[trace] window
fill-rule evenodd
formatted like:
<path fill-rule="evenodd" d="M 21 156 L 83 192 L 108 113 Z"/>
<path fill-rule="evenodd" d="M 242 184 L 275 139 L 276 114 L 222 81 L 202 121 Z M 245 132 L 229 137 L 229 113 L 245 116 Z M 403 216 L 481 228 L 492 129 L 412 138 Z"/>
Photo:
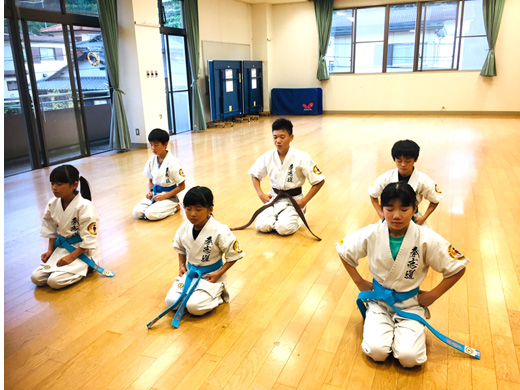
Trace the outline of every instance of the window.
<path fill-rule="evenodd" d="M 485 61 L 488 48 L 488 43 L 482 13 L 483 6 L 481 0 L 467 0 L 464 2 L 463 19 L 460 37 L 459 64 L 459 69 L 464 70 L 481 69 Z"/>
<path fill-rule="evenodd" d="M 356 32 L 355 39 L 356 43 L 355 48 L 355 73 L 380 73 L 382 70 L 382 64 L 385 28 L 385 7 L 375 7 L 371 8 L 359 9 L 356 14 Z"/>
<path fill-rule="evenodd" d="M 168 118 L 170 134 L 175 134 L 192 130 L 191 107 L 190 109 L 192 96 L 190 92 L 191 84 L 190 82 L 191 78 L 189 67 L 188 50 L 185 25 L 183 21 L 183 5 L 181 0 L 158 0 L 158 6 L 162 47 L 166 97 L 168 112 Z"/>
<path fill-rule="evenodd" d="M 331 37 L 327 54 L 326 59 L 328 66 L 330 72 L 352 72 L 352 35 L 354 19 L 352 9 L 342 10 L 334 11 L 333 15 Z"/>
<path fill-rule="evenodd" d="M 5 58 L 4 85 L 5 149 L 9 151 L 4 158 L 5 174 L 11 174 L 83 157 L 108 150 L 111 118 L 111 101 L 106 70 L 106 60 L 97 11 L 97 0 L 15 0 L 3 5 L 7 15 L 4 24 L 4 50 Z"/>
<path fill-rule="evenodd" d="M 15 2 L 16 6 L 21 8 L 42 9 L 60 12 L 61 8 L 60 4 L 60 0 L 45 0 L 41 1 L 29 0 L 16 0 Z"/>
<path fill-rule="evenodd" d="M 184 29 L 182 13 L 181 0 L 161 0 L 159 7 L 162 9 L 160 17 L 162 21 L 162 26 L 181 29 Z"/>
<path fill-rule="evenodd" d="M 417 4 L 405 4 L 401 5 L 390 6 L 389 14 L 388 40 L 386 70 L 388 72 L 413 72 L 415 45 L 415 34 L 417 14 Z"/>
<path fill-rule="evenodd" d="M 66 0 L 66 8 L 67 12 L 80 14 L 92 16 L 99 16 L 99 12 L 97 2 L 97 0 Z"/>
<path fill-rule="evenodd" d="M 6 81 L 8 91 L 16 91 L 18 90 L 18 86 L 17 81 Z"/>
<path fill-rule="evenodd" d="M 431 3 L 426 3 L 422 5 L 422 9 L 418 70 L 438 69 L 453 69 L 455 57 L 455 31 L 458 19 L 457 14 L 459 4 L 458 0 L 449 2 Z"/>
<path fill-rule="evenodd" d="M 54 48 L 45 48 L 41 47 L 39 48 L 40 54 L 40 60 L 43 61 L 50 60 L 54 60 L 56 59 L 55 52 Z"/>
<path fill-rule="evenodd" d="M 348 72 L 353 73 L 383 73 L 408 72 L 428 70 L 480 70 L 485 60 L 488 46 L 483 19 L 482 0 L 458 0 L 454 1 L 433 1 L 373 7 L 333 10 L 331 36 L 326 58 L 330 73 Z"/>
<path fill-rule="evenodd" d="M 68 13 L 73 13 L 91 16 L 98 16 L 97 0 L 14 0 L 17 7 L 24 8 L 50 11 L 61 12 L 61 2 L 65 1 L 65 8 Z"/>

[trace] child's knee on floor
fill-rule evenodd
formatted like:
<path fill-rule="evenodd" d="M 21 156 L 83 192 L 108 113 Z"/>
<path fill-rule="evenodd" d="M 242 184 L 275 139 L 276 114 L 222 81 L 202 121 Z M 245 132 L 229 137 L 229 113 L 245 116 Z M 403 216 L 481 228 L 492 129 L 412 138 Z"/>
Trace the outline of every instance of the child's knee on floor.
<path fill-rule="evenodd" d="M 384 361 L 389 356 L 391 352 L 391 348 L 389 346 L 373 344 L 369 344 L 365 339 L 362 344 L 362 348 L 364 353 L 375 361 L 380 362 Z"/>

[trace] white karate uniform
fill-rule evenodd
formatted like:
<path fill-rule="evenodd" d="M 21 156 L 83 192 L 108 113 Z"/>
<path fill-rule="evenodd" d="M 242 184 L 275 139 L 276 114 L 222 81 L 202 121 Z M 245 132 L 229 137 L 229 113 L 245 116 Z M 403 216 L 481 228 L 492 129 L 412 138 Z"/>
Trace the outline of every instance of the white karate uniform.
<path fill-rule="evenodd" d="M 172 246 L 177 253 L 185 255 L 188 263 L 197 266 L 208 266 L 217 263 L 225 255 L 225 262 L 232 262 L 241 259 L 244 255 L 234 235 L 227 226 L 210 217 L 194 241 L 193 236 L 193 224 L 186 220 L 177 231 Z M 202 315 L 210 311 L 222 303 L 229 301 L 229 294 L 226 289 L 227 274 L 222 275 L 215 283 L 204 280 L 204 273 L 195 290 L 187 302 L 186 309 L 193 315 Z M 182 293 L 187 274 L 186 272 L 182 277 L 175 277 L 172 286 L 167 295 L 165 300 L 168 306 L 173 305 Z"/>
<path fill-rule="evenodd" d="M 41 230 L 41 236 L 47 238 L 56 238 L 60 235 L 67 238 L 79 235 L 83 241 L 71 245 L 85 249 L 84 254 L 96 263 L 98 226 L 99 218 L 91 201 L 85 199 L 78 193 L 64 211 L 60 198 L 52 198 L 46 208 L 44 213 Z M 59 260 L 71 252 L 61 247 L 56 248 L 45 264 L 41 262 L 40 266 L 31 275 L 32 282 L 39 286 L 47 284 L 52 288 L 57 289 L 62 288 L 79 281 L 87 274 L 88 265 L 79 258 L 67 265 L 61 266 L 56 265 Z"/>
<path fill-rule="evenodd" d="M 450 277 L 461 271 L 469 261 L 443 238 L 429 228 L 410 223 L 395 261 L 392 257 L 390 249 L 388 224 L 384 222 L 370 225 L 346 237 L 335 245 L 342 260 L 356 268 L 360 258 L 368 257 L 370 274 L 384 287 L 399 292 L 405 292 L 418 288 L 427 275 L 429 267 L 443 274 L 444 279 Z M 390 352 L 407 368 L 426 362 L 426 350 L 424 326 L 417 321 L 402 318 L 381 300 L 373 300 L 368 302 L 368 308 L 365 321 L 362 348 L 365 353 L 376 361 L 384 361 Z M 418 295 L 394 305 L 397 309 L 417 314 L 424 318 L 424 308 L 418 304 Z"/>
<path fill-rule="evenodd" d="M 180 184 L 185 181 L 185 176 L 180 161 L 168 151 L 162 163 L 159 165 L 157 156 L 155 155 L 150 158 L 145 165 L 143 175 L 152 180 L 153 184 L 165 187 L 172 187 Z M 160 201 L 152 202 L 152 200 L 145 197 L 133 208 L 133 215 L 137 218 L 141 218 L 145 217 L 149 220 L 158 220 L 163 219 L 176 213 L 179 203 L 179 199 L 176 195 L 170 198 Z"/>
<path fill-rule="evenodd" d="M 425 199 L 432 203 L 437 204 L 442 200 L 442 194 L 437 185 L 430 177 L 414 168 L 414 169 L 407 183 L 413 188 L 416 193 L 417 204 L 419 205 L 423 199 Z M 398 168 L 391 170 L 384 173 L 378 177 L 368 190 L 369 194 L 372 198 L 379 198 L 385 187 L 389 184 L 400 181 L 399 180 Z M 419 217 L 422 214 L 418 213 Z M 428 226 L 425 221 L 425 226 Z"/>
<path fill-rule="evenodd" d="M 283 163 L 281 162 L 277 149 L 264 153 L 260 158 L 259 157 L 247 173 L 261 181 L 264 177 L 269 176 L 271 187 L 281 190 L 290 190 L 303 186 L 306 179 L 313 185 L 320 183 L 325 177 L 307 153 L 295 149 L 290 147 Z M 303 223 L 288 198 L 283 198 L 259 214 L 255 223 L 255 228 L 262 232 L 269 232 L 274 229 L 279 235 L 289 235 L 294 233 L 300 228 Z M 273 199 L 277 196 L 272 188 L 269 193 Z M 303 198 L 303 194 L 292 197 L 296 200 Z"/>

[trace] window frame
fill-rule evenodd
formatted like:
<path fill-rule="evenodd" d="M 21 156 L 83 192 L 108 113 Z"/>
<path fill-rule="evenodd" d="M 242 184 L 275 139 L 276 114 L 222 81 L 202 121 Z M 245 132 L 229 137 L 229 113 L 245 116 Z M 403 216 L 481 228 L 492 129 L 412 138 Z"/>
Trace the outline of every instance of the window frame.
<path fill-rule="evenodd" d="M 432 72 L 445 71 L 478 71 L 481 69 L 460 69 L 462 44 L 463 38 L 471 38 L 486 37 L 486 35 L 463 35 L 465 4 L 467 0 L 428 0 L 424 1 L 412 1 L 408 2 L 354 7 L 335 8 L 333 11 L 343 11 L 352 12 L 353 18 L 351 40 L 351 62 L 350 71 L 332 71 L 327 58 L 327 66 L 331 75 L 352 74 L 361 74 L 365 75 L 369 74 L 400 73 Z M 426 14 L 428 6 L 435 3 L 445 3 L 448 2 L 453 2 L 457 5 L 451 66 L 450 68 L 428 69 L 423 68 L 424 53 L 426 28 L 423 28 L 423 19 Z M 360 73 L 356 73 L 356 53 L 358 20 L 358 10 L 362 9 L 379 8 L 385 7 L 383 51 L 381 72 Z M 397 72 L 388 72 L 387 68 L 389 40 L 390 11 L 392 6 L 398 6 L 401 5 L 415 5 L 417 14 L 415 24 L 414 54 L 412 70 Z M 426 21 L 424 21 L 424 27 L 426 27 Z"/>
<path fill-rule="evenodd" d="M 80 156 L 68 157 L 54 161 L 50 161 L 45 139 L 45 130 L 42 124 L 42 114 L 39 97 L 33 100 L 28 90 L 32 90 L 32 96 L 38 96 L 36 79 L 34 73 L 34 64 L 39 62 L 34 60 L 32 49 L 36 50 L 41 59 L 39 47 L 24 47 L 23 42 L 30 42 L 30 36 L 27 27 L 27 22 L 48 22 L 62 25 L 62 32 L 64 39 L 65 47 L 72 46 L 72 50 L 76 52 L 74 29 L 68 27 L 77 25 L 89 27 L 101 28 L 99 16 L 95 16 L 66 12 L 65 0 L 59 0 L 60 6 L 60 11 L 19 7 L 15 4 L 15 0 L 5 0 L 4 5 L 4 18 L 8 23 L 14 64 L 20 97 L 20 104 L 26 125 L 29 157 L 32 170 L 63 163 L 92 155 L 90 150 L 89 133 L 86 124 L 86 117 L 83 99 L 83 95 L 77 92 L 81 89 L 81 83 L 77 61 L 72 59 L 69 50 L 65 50 L 64 54 L 67 58 L 68 73 L 75 72 L 73 77 L 78 84 L 78 88 L 71 82 L 71 88 L 78 97 L 79 105 L 74 108 L 82 114 L 79 120 L 81 127 L 79 136 Z M 26 61 L 31 63 L 27 71 L 25 67 Z M 107 96 L 107 100 L 112 100 L 111 96 Z M 26 77 L 31 79 L 30 85 Z M 55 57 L 58 53 L 54 49 Z"/>

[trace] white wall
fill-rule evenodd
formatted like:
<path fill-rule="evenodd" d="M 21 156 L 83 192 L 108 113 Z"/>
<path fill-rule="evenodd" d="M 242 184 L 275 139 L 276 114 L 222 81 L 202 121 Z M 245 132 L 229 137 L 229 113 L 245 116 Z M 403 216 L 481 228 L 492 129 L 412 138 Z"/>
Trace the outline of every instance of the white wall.
<path fill-rule="evenodd" d="M 168 123 L 163 66 L 162 59 L 157 4 L 156 0 L 118 0 L 119 36 L 120 87 L 125 93 L 123 97 L 130 133 L 132 144 L 139 146 L 144 146 L 148 144 L 147 137 L 148 133 L 156 127 L 168 129 Z M 158 77 L 146 77 L 146 70 L 158 71 Z M 135 129 L 139 129 L 141 135 L 136 135 Z"/>
<path fill-rule="evenodd" d="M 516 16 L 520 14 L 520 1 L 506 0 L 500 32 L 496 47 L 497 68 L 498 76 L 493 78 L 484 78 L 479 75 L 479 71 L 439 71 L 398 74 L 373 74 L 367 75 L 333 74 L 329 80 L 320 83 L 315 77 L 317 68 L 318 52 L 318 43 L 313 4 L 309 2 L 278 5 L 273 6 L 273 54 L 271 60 L 269 87 L 323 87 L 324 111 L 425 111 L 438 112 L 444 107 L 443 111 L 466 112 L 520 112 L 520 46 L 518 42 L 520 27 Z M 359 0 L 355 2 L 342 0 L 341 4 L 346 7 L 360 4 Z"/>
<path fill-rule="evenodd" d="M 254 60 L 262 61 L 263 65 L 263 82 L 264 100 L 263 104 L 265 112 L 270 110 L 270 94 L 266 92 L 270 91 L 269 84 L 270 73 L 269 69 L 271 65 L 270 59 L 272 50 L 272 5 L 263 3 L 265 4 L 257 4 L 253 5 L 251 10 L 252 14 L 252 48 L 254 57 Z"/>
<path fill-rule="evenodd" d="M 520 47 L 518 43 L 520 24 L 515 19 L 520 13 L 520 0 L 506 0 L 496 51 L 498 76 L 493 78 L 482 78 L 477 71 L 442 71 L 390 74 L 332 74 L 330 80 L 321 82 L 316 79 L 318 55 L 318 41 L 313 2 L 306 1 L 276 5 L 266 4 L 253 4 L 232 0 L 199 0 L 199 40 L 251 46 L 251 59 L 264 61 L 264 106 L 269 109 L 270 90 L 274 88 L 321 87 L 323 91 L 325 112 L 382 112 L 386 111 L 407 112 L 520 112 Z M 121 88 L 126 92 L 124 99 L 133 144 L 146 144 L 147 133 L 155 127 L 168 128 L 159 30 L 156 0 L 118 0 L 120 43 Z M 403 0 L 336 0 L 335 7 L 348 7 L 403 2 Z M 205 92 L 204 64 L 201 57 L 199 83 Z M 159 78 L 146 78 L 146 70 L 158 70 Z M 135 127 L 141 130 L 141 136 L 135 136 Z M 210 110 L 206 94 L 203 99 Z"/>
<path fill-rule="evenodd" d="M 230 0 L 198 0 L 199 24 L 199 39 L 206 42 L 206 47 L 218 47 L 218 43 L 222 43 L 222 55 L 214 58 L 208 53 L 204 53 L 201 46 L 201 51 L 199 75 L 200 75 L 199 84 L 205 109 L 206 121 L 211 121 L 209 93 L 208 88 L 208 76 L 205 70 L 207 67 L 207 61 L 214 59 L 227 59 L 231 60 L 250 59 L 257 60 L 252 55 L 252 18 L 251 5 L 240 1 Z M 228 53 L 233 53 L 233 45 L 247 45 L 250 52 L 248 58 L 228 58 Z M 243 48 L 237 46 L 237 52 L 243 53 Z"/>

